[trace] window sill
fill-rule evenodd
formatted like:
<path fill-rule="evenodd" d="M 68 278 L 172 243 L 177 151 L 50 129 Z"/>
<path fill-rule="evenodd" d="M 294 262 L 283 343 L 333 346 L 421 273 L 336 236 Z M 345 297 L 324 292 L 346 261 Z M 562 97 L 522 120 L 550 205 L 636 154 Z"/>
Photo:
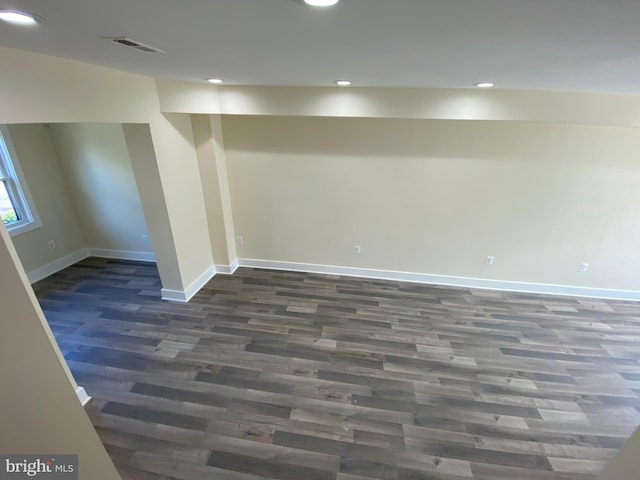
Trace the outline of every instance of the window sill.
<path fill-rule="evenodd" d="M 6 227 L 11 237 L 15 237 L 40 228 L 43 226 L 40 220 L 34 220 L 30 222 L 13 226 L 8 226 Z"/>

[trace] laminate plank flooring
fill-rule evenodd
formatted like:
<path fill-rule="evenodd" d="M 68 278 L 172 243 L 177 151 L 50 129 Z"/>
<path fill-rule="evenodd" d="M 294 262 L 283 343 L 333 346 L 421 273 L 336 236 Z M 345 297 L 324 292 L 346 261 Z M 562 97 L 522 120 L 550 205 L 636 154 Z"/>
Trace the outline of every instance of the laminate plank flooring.
<path fill-rule="evenodd" d="M 241 268 L 234 275 L 214 277 L 187 305 L 160 300 L 160 283 L 155 264 L 90 258 L 34 285 L 34 289 L 64 355 L 76 379 L 94 398 L 86 410 L 124 480 L 270 479 L 295 480 L 553 479 L 584 480 L 595 478 L 640 423 L 640 303 L 522 294 L 323 275 Z"/>

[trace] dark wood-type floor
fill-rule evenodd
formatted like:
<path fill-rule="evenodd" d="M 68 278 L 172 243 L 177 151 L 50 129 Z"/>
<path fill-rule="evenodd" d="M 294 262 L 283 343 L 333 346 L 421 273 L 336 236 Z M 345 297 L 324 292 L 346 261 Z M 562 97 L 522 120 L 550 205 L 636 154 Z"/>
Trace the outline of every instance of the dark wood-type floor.
<path fill-rule="evenodd" d="M 335 480 L 593 479 L 640 423 L 640 305 L 636 303 L 484 291 L 278 271 L 239 269 L 233 276 L 217 276 L 188 304 L 170 303 L 159 299 L 160 282 L 154 264 L 90 258 L 33 286 L 74 375 L 94 399 L 86 409 L 124 480 L 176 479 L 257 480 Z"/>

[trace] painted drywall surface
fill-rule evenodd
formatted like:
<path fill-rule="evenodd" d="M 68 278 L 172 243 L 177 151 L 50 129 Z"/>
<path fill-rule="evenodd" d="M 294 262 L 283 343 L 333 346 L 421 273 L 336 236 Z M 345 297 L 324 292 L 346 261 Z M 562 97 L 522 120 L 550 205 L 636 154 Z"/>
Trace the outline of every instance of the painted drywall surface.
<path fill-rule="evenodd" d="M 280 87 L 223 87 L 217 92 L 220 96 L 220 111 L 237 114 L 264 114 L 285 113 L 296 115 L 431 117 L 442 118 L 476 118 L 597 123 L 619 125 L 637 125 L 640 111 L 637 107 L 638 98 L 629 96 L 577 94 L 558 92 L 529 92 L 425 91 L 418 89 L 292 89 Z M 157 134 L 165 128 L 159 115 L 161 100 L 154 80 L 139 76 L 61 59 L 1 48 L 0 60 L 11 68 L 2 69 L 0 96 L 3 107 L 0 120 L 9 123 L 32 121 L 99 121 L 159 123 L 151 129 L 159 160 L 165 153 Z M 204 98 L 215 106 L 215 98 L 199 86 L 197 95 L 186 94 L 187 98 Z M 171 200 L 166 198 L 167 208 L 172 212 L 180 211 L 184 205 L 171 194 Z M 160 175 L 164 179 L 177 172 L 162 171 L 170 162 L 161 161 Z M 174 232 L 177 239 L 183 235 L 198 236 L 198 227 L 192 232 Z M 188 267 L 180 276 L 189 276 L 198 269 Z M 171 87 L 174 101 L 184 94 Z M 183 254 L 177 252 L 175 257 L 181 265 Z M 172 156 L 171 149 L 167 149 L 166 156 Z M 190 245 L 179 241 L 175 245 Z M 161 104 L 171 105 L 168 99 Z M 170 222 L 173 231 L 173 218 Z"/>
<path fill-rule="evenodd" d="M 247 87 L 243 86 L 223 86 L 218 89 L 220 106 L 219 111 L 223 114 L 243 115 L 318 116 L 463 120 L 527 121 L 626 126 L 640 126 L 640 96 L 570 92 L 462 89 L 386 88 L 287 87 L 269 86 Z"/>
<path fill-rule="evenodd" d="M 227 161 L 223 135 L 222 123 L 220 115 L 211 115 L 209 118 L 210 122 L 218 176 L 224 222 L 224 230 L 226 238 L 228 254 L 228 260 L 230 265 L 237 261 L 236 240 L 233 217 L 233 212 L 229 182 Z"/>
<path fill-rule="evenodd" d="M 596 478 L 599 480 L 636 480 L 640 471 L 640 427 L 634 433 L 622 449 L 605 468 L 603 472 Z"/>
<path fill-rule="evenodd" d="M 211 114 L 220 113 L 218 87 L 211 84 L 202 84 L 164 79 L 156 79 L 161 112 L 168 113 Z"/>
<path fill-rule="evenodd" d="M 225 116 L 223 121 L 236 233 L 244 237 L 245 246 L 238 246 L 238 257 L 550 284 L 640 290 L 640 253 L 637 248 L 640 238 L 640 188 L 640 165 L 637 161 L 640 137 L 635 129 L 544 124 L 535 123 Z M 587 274 L 577 271 L 581 262 L 591 263 Z M 495 256 L 495 265 L 484 266 L 486 255 Z M 353 245 L 360 245 L 363 253 L 354 256 Z"/>
<path fill-rule="evenodd" d="M 195 147 L 197 152 L 200 175 L 207 214 L 209 233 L 212 244 L 212 251 L 215 263 L 219 265 L 229 265 L 228 251 L 226 241 L 222 202 L 220 192 L 219 179 L 216 162 L 214 143 L 208 115 L 192 115 L 192 122 Z"/>
<path fill-rule="evenodd" d="M 151 249 L 144 215 L 122 127 L 120 124 L 73 123 L 75 124 L 54 124 L 50 126 L 53 140 L 65 174 L 67 183 L 80 217 L 85 239 L 89 248 L 124 251 L 151 253 Z"/>
<path fill-rule="evenodd" d="M 150 238 L 155 256 L 157 260 L 157 265 L 162 283 L 165 288 L 182 290 L 182 281 L 180 275 L 180 268 L 168 214 L 165 197 L 162 188 L 156 155 L 148 124 L 123 124 L 123 131 L 142 205 L 148 226 Z"/>
<path fill-rule="evenodd" d="M 148 122 L 151 112 L 159 111 L 157 92 L 154 79 L 78 62 L 5 48 L 0 48 L 0 62 L 4 67 L 0 73 L 0 123 L 94 122 Z"/>
<path fill-rule="evenodd" d="M 172 240 L 154 240 L 159 246 L 155 252 L 164 288 L 174 290 L 181 290 L 195 281 L 212 263 L 204 205 L 197 169 L 197 160 L 193 144 L 191 128 L 188 114 L 178 128 L 160 113 L 159 99 L 155 80 L 145 77 L 77 62 L 4 48 L 0 48 L 0 62 L 7 67 L 0 70 L 0 123 L 110 122 L 115 123 L 149 124 L 159 176 L 163 184 L 153 186 L 152 191 L 160 192 L 171 218 L 162 218 L 153 214 L 154 220 L 163 224 L 149 226 L 151 231 L 160 232 L 170 229 Z M 163 256 L 172 244 L 176 248 L 166 260 Z M 171 271 L 177 263 L 179 271 Z"/>
<path fill-rule="evenodd" d="M 214 265 L 203 193 L 197 156 L 194 142 L 190 115 L 182 114 L 161 115 L 150 124 L 150 128 L 163 190 L 177 254 L 180 265 L 182 284 L 178 290 L 185 290 Z"/>
<path fill-rule="evenodd" d="M 5 227 L 0 224 L 0 303 L 4 306 L 1 320 L 3 333 L 0 337 L 0 383 L 2 387 L 2 408 L 0 412 L 0 423 L 2 430 L 0 437 L 0 451 L 4 454 L 79 454 L 80 480 L 116 480 L 120 478 L 76 396 L 73 383 L 66 374 L 66 367 L 37 301 L 27 281 L 26 276 Z"/>
<path fill-rule="evenodd" d="M 468 120 L 529 121 L 626 126 L 640 126 L 640 96 L 575 92 L 506 90 L 399 88 L 361 88 L 262 86 L 215 86 L 168 80 L 157 80 L 161 108 L 163 112 L 186 113 L 202 113 L 232 115 L 307 116 L 394 118 Z"/>
<path fill-rule="evenodd" d="M 26 271 L 31 271 L 48 264 L 58 259 L 82 249 L 86 246 L 78 215 L 68 191 L 67 187 L 51 137 L 49 127 L 42 124 L 17 124 L 9 126 L 9 132 L 27 183 L 42 223 L 43 227 L 12 237 L 14 244 Z M 54 240 L 55 248 L 51 250 L 47 244 Z"/>

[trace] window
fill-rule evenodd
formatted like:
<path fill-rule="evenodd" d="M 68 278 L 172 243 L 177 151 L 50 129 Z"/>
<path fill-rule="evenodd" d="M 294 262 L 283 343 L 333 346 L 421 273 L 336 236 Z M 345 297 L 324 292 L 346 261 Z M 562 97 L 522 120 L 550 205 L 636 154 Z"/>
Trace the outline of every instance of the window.
<path fill-rule="evenodd" d="M 0 215 L 4 224 L 11 235 L 21 234 L 39 227 L 42 225 L 38 216 L 26 183 L 18 162 L 18 159 L 10 139 L 8 129 L 4 126 L 0 126 Z"/>

